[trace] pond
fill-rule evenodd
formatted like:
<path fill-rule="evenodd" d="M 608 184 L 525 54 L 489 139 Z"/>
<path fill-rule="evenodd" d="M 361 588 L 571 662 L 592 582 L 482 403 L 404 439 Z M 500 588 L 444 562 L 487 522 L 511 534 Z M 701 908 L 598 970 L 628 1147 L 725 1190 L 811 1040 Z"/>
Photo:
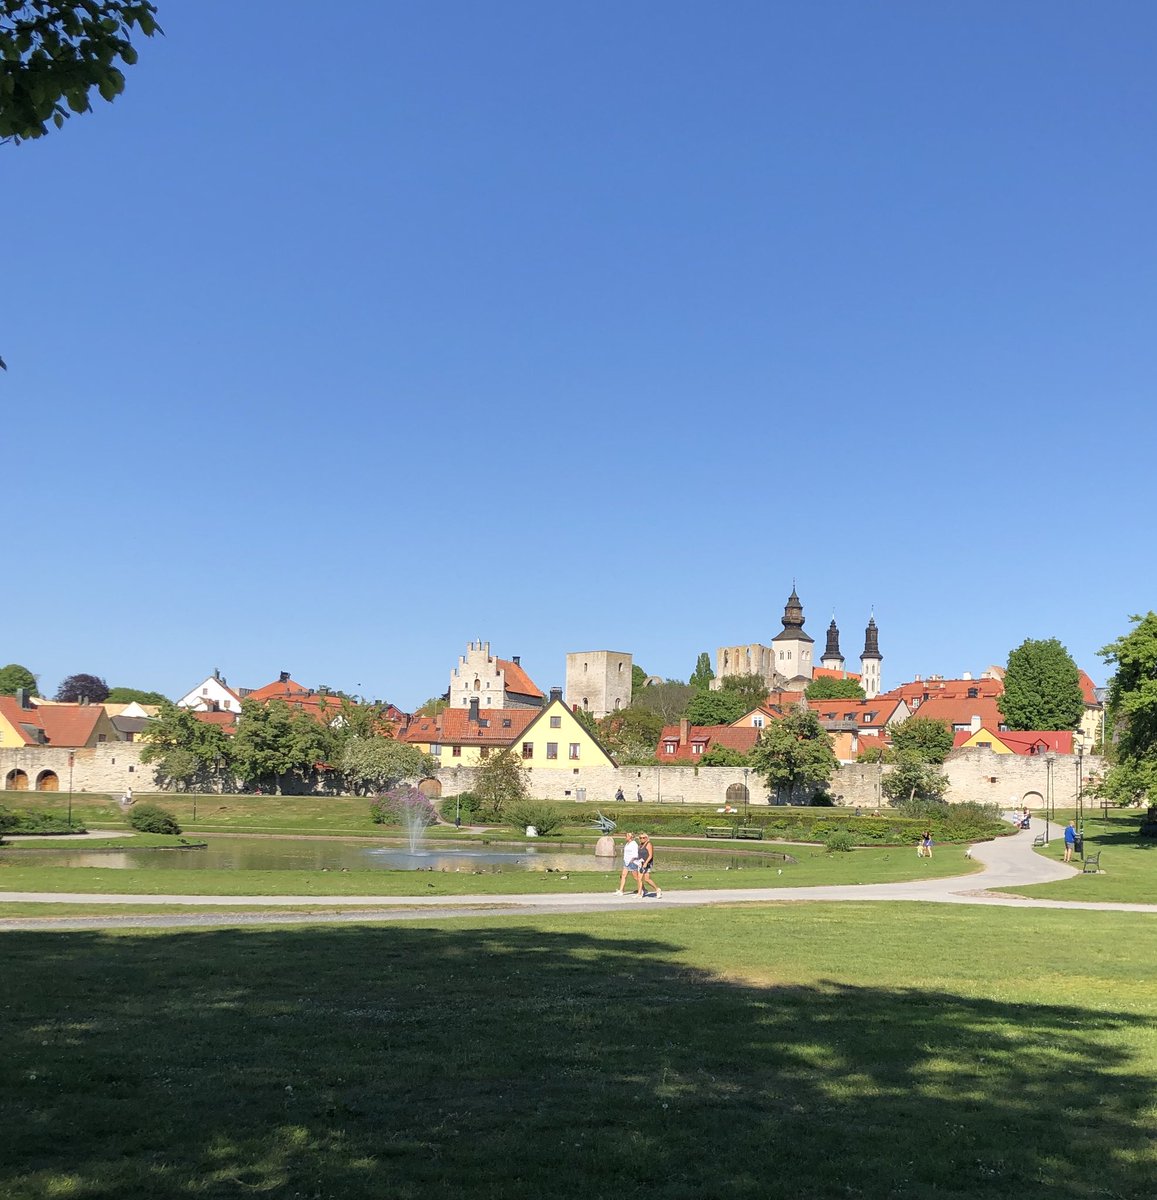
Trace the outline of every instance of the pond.
<path fill-rule="evenodd" d="M 530 844 L 455 845 L 443 843 L 428 844 L 412 853 L 404 846 L 358 843 L 331 839 L 239 837 L 211 837 L 206 847 L 183 850 L 160 848 L 100 849 L 97 842 L 28 850 L 17 844 L 0 848 L 0 860 L 19 866 L 92 867 L 118 869 L 291 871 L 438 870 L 497 874 L 504 871 L 619 871 L 621 858 L 596 858 L 592 849 L 571 851 Z M 783 854 L 657 848 L 658 868 L 753 868 L 783 865 Z"/>

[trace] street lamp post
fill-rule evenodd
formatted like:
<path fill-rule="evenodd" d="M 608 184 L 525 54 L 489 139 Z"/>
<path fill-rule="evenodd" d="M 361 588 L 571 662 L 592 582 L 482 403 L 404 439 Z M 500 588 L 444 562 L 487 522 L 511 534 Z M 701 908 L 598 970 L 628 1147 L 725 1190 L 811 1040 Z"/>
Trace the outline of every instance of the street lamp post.
<path fill-rule="evenodd" d="M 749 797 L 748 784 L 749 768 L 743 767 L 744 787 L 744 825 L 747 826 L 748 822 L 748 809 Z"/>
<path fill-rule="evenodd" d="M 459 781 L 459 768 L 455 767 L 454 772 L 454 776 L 456 792 L 456 810 L 455 825 L 456 829 L 460 829 L 461 825 L 461 795 Z"/>
<path fill-rule="evenodd" d="M 1078 830 L 1083 831 L 1083 759 L 1084 749 L 1083 744 L 1078 746 L 1077 757 L 1077 789 L 1076 796 L 1077 826 Z M 1083 849 L 1083 836 L 1082 838 L 1082 851 Z M 1082 860 L 1084 856 L 1082 852 Z"/>
<path fill-rule="evenodd" d="M 69 786 L 68 805 L 67 822 L 70 833 L 72 824 L 73 790 L 73 781 L 74 753 L 70 752 L 68 756 L 69 776 Z"/>

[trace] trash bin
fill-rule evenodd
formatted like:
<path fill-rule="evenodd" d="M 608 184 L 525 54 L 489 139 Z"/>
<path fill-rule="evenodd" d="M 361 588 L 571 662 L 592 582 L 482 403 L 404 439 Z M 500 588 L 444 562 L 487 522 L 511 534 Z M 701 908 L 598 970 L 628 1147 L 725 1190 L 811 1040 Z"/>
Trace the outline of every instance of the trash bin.
<path fill-rule="evenodd" d="M 1075 832 L 1074 847 L 1075 852 L 1083 859 L 1084 857 L 1084 832 L 1079 830 Z"/>

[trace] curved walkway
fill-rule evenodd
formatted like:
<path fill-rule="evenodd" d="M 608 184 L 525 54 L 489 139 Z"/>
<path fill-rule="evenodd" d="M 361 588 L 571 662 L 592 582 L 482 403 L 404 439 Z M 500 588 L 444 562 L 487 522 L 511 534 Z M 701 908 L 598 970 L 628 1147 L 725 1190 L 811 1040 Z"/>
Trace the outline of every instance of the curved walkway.
<path fill-rule="evenodd" d="M 225 908 L 232 906 L 306 909 L 295 912 L 143 914 L 139 916 L 107 916 L 0 919 L 0 931 L 142 927 L 147 928 L 247 924 L 300 924 L 324 922 L 400 921 L 435 917 L 570 913 L 753 902 L 909 901 L 1059 909 L 1157 913 L 1157 904 L 1045 900 L 1000 893 L 1001 888 L 1049 882 L 1072 877 L 1076 869 L 1033 853 L 1033 834 L 1023 831 L 1013 836 L 973 846 L 973 857 L 983 865 L 981 871 L 964 876 L 883 884 L 774 888 L 701 889 L 665 891 L 662 901 L 644 902 L 611 894 L 509 895 L 445 897 L 166 895 L 66 893 L 58 892 L 0 892 L 0 903 L 62 903 L 102 905 L 164 905 Z"/>

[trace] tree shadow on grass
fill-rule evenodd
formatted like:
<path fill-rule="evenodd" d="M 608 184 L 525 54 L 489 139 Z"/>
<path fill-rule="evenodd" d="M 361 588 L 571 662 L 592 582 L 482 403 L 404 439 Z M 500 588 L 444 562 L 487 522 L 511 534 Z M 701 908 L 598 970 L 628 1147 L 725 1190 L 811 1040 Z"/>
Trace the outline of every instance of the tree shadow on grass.
<path fill-rule="evenodd" d="M 0 1081 L 0 1123 L 8 1146 L 0 1167 L 0 1193 L 10 1200 L 66 1194 L 89 1200 L 182 1197 L 607 1197 L 635 1191 L 657 1198 L 798 1196 L 1131 1197 L 1151 1194 L 1152 1146 L 1145 1122 L 1157 1100 L 1155 1080 L 1130 1051 L 1135 1040 L 1155 1038 L 1152 1020 L 1054 1005 L 1004 1003 L 920 988 L 893 991 L 835 983 L 787 987 L 740 984 L 679 964 L 680 948 L 656 941 L 507 926 L 486 929 L 383 927 L 221 930 L 173 935 L 9 934 L 1 993 L 7 1028 Z"/>

